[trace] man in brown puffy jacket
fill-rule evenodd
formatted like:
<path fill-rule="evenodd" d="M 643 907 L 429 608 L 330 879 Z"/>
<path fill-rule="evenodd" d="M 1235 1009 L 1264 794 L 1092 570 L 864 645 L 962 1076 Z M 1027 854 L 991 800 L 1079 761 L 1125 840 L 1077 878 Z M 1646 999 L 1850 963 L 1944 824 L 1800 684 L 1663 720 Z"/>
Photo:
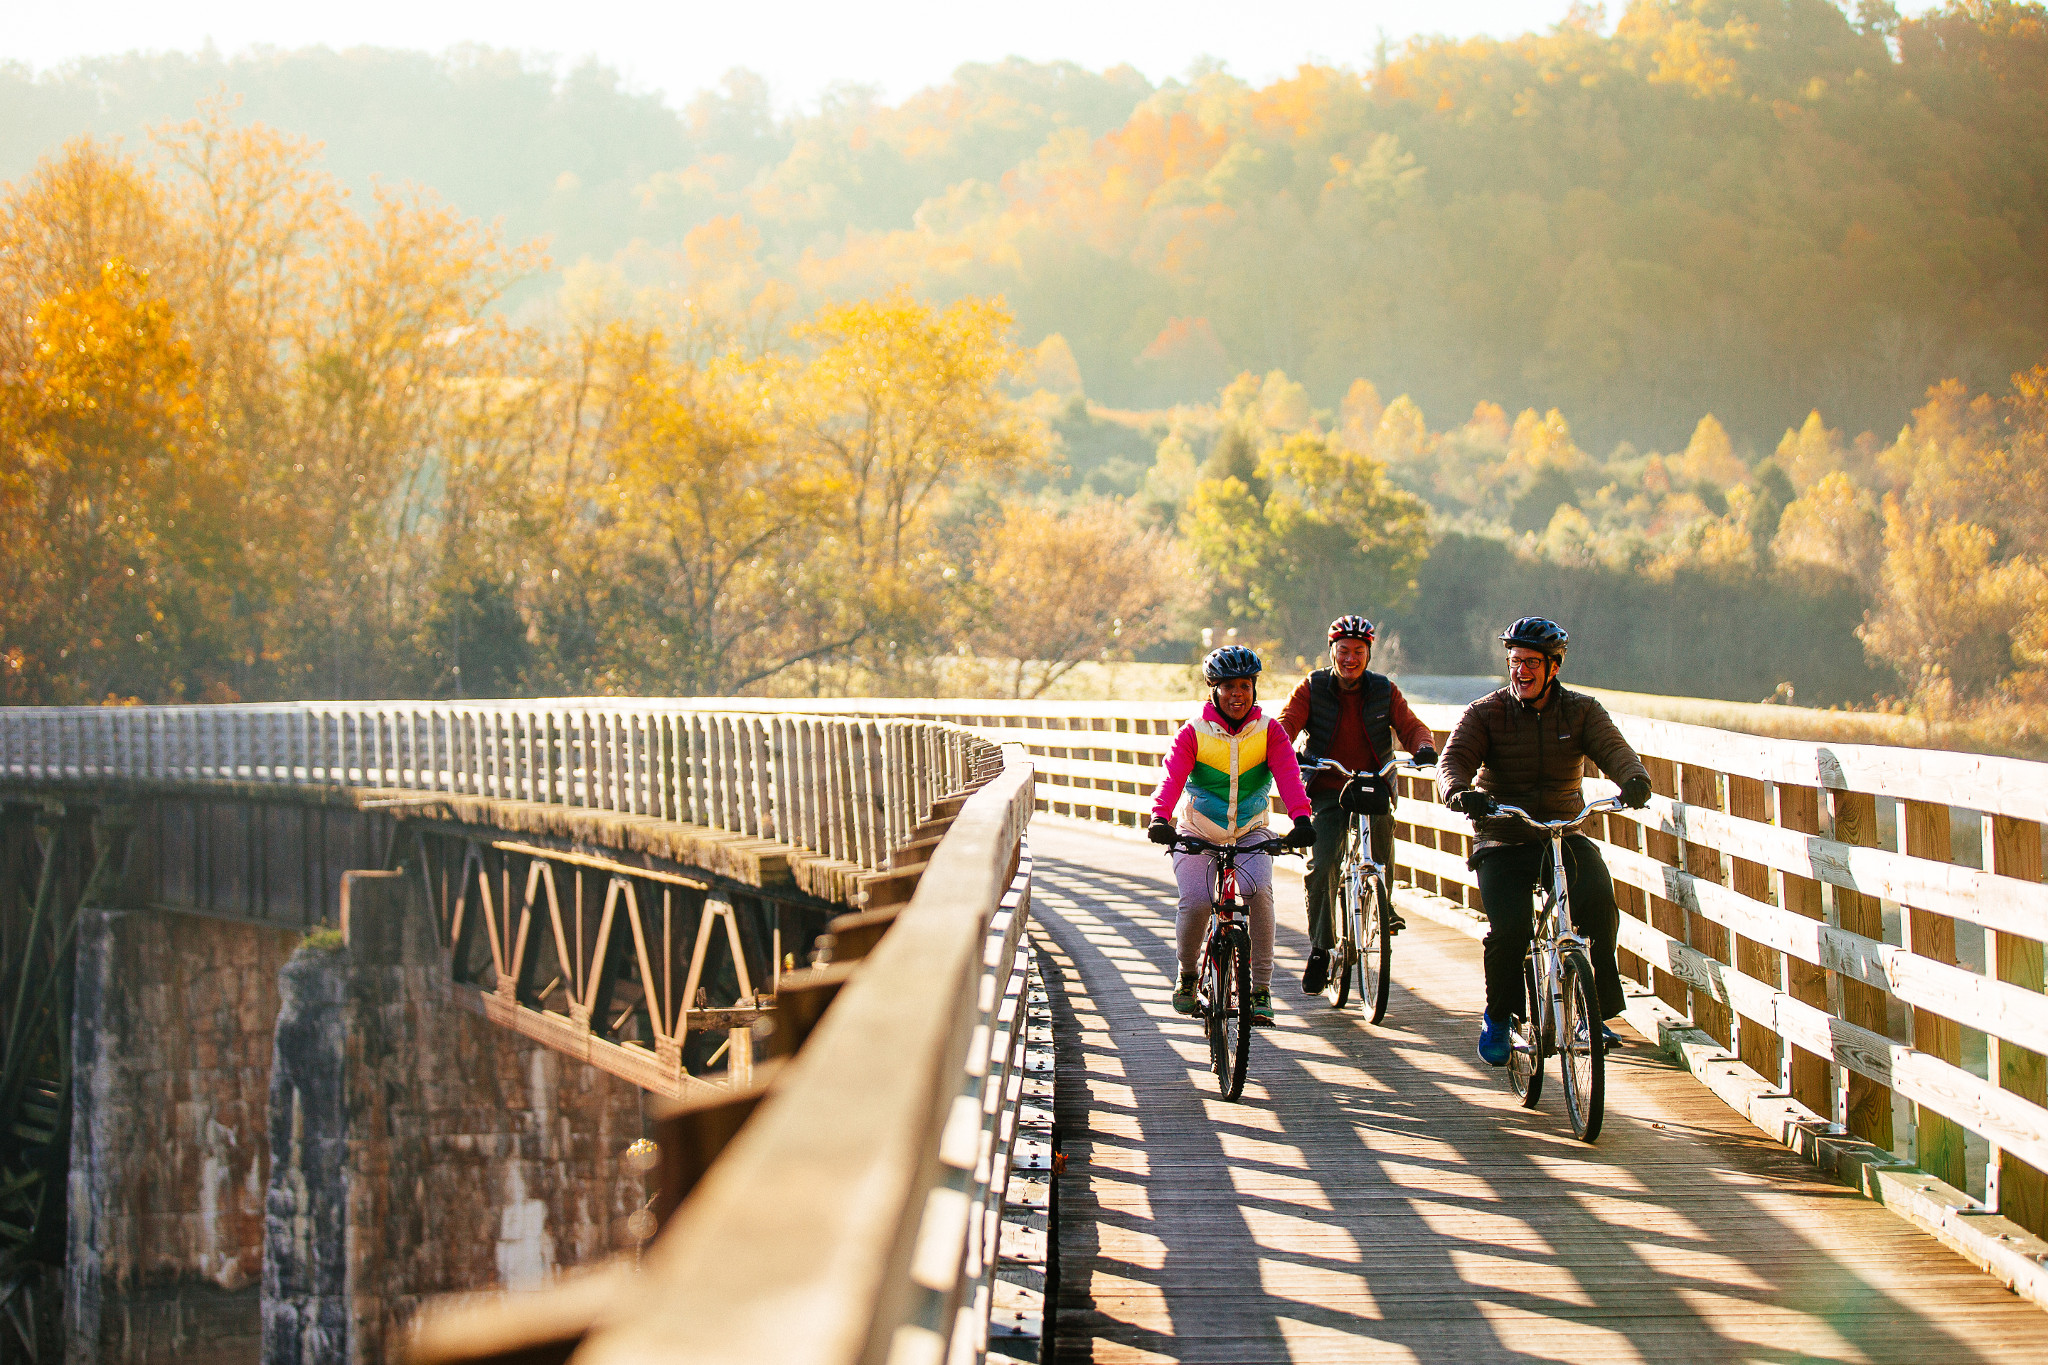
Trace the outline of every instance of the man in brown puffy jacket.
<path fill-rule="evenodd" d="M 1624 803 L 1640 809 L 1652 791 L 1647 769 L 1596 698 L 1564 689 L 1557 681 L 1569 636 L 1560 626 L 1541 618 L 1523 618 L 1498 637 L 1508 650 L 1509 685 L 1469 704 L 1440 758 L 1438 784 L 1444 804 L 1473 818 L 1475 840 L 1469 864 L 1475 872 L 1490 927 L 1484 945 L 1486 1007 L 1478 1055 L 1492 1066 L 1505 1065 L 1509 1055 L 1507 1019 L 1522 1010 L 1524 959 L 1533 938 L 1533 892 L 1547 856 L 1547 840 L 1516 819 L 1492 813 L 1500 803 L 1516 806 L 1540 820 L 1556 820 L 1576 815 L 1583 808 L 1582 779 L 1588 758 L 1620 786 Z M 1602 1017 L 1618 1015 L 1626 1005 L 1615 958 L 1618 915 L 1610 876 L 1592 839 L 1574 833 L 1563 840 L 1572 919 L 1590 943 Z"/>

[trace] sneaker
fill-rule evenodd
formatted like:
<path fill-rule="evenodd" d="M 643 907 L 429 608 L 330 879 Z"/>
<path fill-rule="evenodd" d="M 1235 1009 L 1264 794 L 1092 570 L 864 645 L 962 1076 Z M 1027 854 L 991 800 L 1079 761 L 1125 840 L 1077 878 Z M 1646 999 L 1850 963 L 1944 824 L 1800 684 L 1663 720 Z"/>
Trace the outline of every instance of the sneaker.
<path fill-rule="evenodd" d="M 1511 1042 L 1508 1019 L 1498 1018 L 1490 1011 L 1483 1016 L 1481 1033 L 1477 1049 L 1479 1058 L 1489 1066 L 1502 1067 L 1506 1065 L 1511 1053 Z"/>
<path fill-rule="evenodd" d="M 1602 1051 L 1606 1052 L 1626 1045 L 1626 1040 L 1610 1026 L 1603 1022 L 1601 1029 L 1603 1041 Z"/>
<path fill-rule="evenodd" d="M 1302 978 L 1302 988 L 1305 994 L 1318 994 L 1327 986 L 1330 954 L 1328 949 L 1314 948 L 1310 954 Z"/>
<path fill-rule="evenodd" d="M 1398 910 L 1389 909 L 1386 931 L 1389 937 L 1402 931 L 1407 927 L 1407 923 Z"/>
<path fill-rule="evenodd" d="M 1193 1015 L 1196 1009 L 1195 994 L 1195 976 L 1191 973 L 1184 973 L 1179 976 L 1177 985 L 1172 997 L 1172 1005 L 1176 1012 L 1183 1015 Z"/>
<path fill-rule="evenodd" d="M 1254 1024 L 1258 1026 L 1272 1026 L 1276 1022 L 1269 988 L 1255 988 L 1251 995 L 1251 1001 Z"/>

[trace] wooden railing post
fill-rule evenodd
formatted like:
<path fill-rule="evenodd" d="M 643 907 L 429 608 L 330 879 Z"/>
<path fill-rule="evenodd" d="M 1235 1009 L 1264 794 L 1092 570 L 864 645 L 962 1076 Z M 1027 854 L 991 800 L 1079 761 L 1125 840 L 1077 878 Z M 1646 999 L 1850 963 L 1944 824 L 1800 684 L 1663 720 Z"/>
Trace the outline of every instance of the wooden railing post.
<path fill-rule="evenodd" d="M 1816 1113 L 1834 1115 L 1833 1060 L 1787 1042 L 1781 1062 L 1780 1082 L 1792 1097 Z M 1772 787 L 1778 826 L 1817 837 L 1822 829 L 1818 789 L 1779 783 Z M 1796 1000 L 1823 1010 L 1829 1009 L 1827 973 L 1820 967 L 1786 954 L 1779 987 Z M 1778 903 L 1786 911 L 1814 920 L 1826 919 L 1821 883 L 1815 879 L 1782 871 L 1773 874 Z"/>
<path fill-rule="evenodd" d="M 1995 1181 L 1997 1209 L 2007 1217 L 2038 1234 L 2048 1235 L 2048 1179 L 2043 1172 L 1994 1146 L 1989 1184 Z M 1983 844 L 1987 871 L 2035 883 L 2042 881 L 2042 832 L 2039 823 L 1998 815 L 1984 816 Z M 1990 1076 L 1998 1086 L 2038 1106 L 2048 1102 L 2048 1065 L 2041 1054 L 1992 1037 L 1990 1041 Z M 1995 978 L 2038 994 L 2044 990 L 2043 941 L 2011 934 L 1986 932 L 1988 955 Z"/>
<path fill-rule="evenodd" d="M 1651 926 L 1679 943 L 1689 943 L 1687 915 L 1681 907 L 1661 896 L 1646 895 Z M 1666 1005 L 1691 1018 L 1699 1018 L 1691 989 L 1685 981 L 1668 972 L 1654 972 L 1653 991 Z M 1645 826 L 1644 843 L 1647 856 L 1668 867 L 1680 866 L 1679 842 L 1673 835 Z M 1676 799 L 1679 795 L 1677 767 L 1672 761 L 1645 754 L 1643 760 L 1657 794 Z"/>
<path fill-rule="evenodd" d="M 1968 1188 L 1963 1127 L 1927 1106 L 1915 1105 L 1915 1164 L 1958 1188 Z M 1951 809 L 1943 804 L 1908 800 L 1901 802 L 1900 835 L 1904 854 L 1943 863 L 1952 861 Z M 1947 965 L 1957 965 L 1954 921 L 1949 917 L 1906 906 L 1904 922 L 1904 947 L 1910 952 Z M 1957 1023 L 1927 1009 L 1912 1009 L 1913 1045 L 1920 1050 L 1954 1065 L 1961 1065 L 1961 1028 Z"/>
<path fill-rule="evenodd" d="M 1888 1149 L 1893 1143 L 1892 1095 L 1890 1089 L 1871 1078 L 1847 1070 L 1835 1116 L 1855 1135 Z M 1864 793 L 1829 790 L 1834 839 L 1845 844 L 1876 846 L 1878 842 L 1875 797 Z M 1886 995 L 1881 989 L 1837 975 L 1841 1001 L 1840 1016 L 1849 1022 L 1881 1034 L 1888 1033 Z M 1840 887 L 1832 887 L 1836 926 L 1879 942 L 1884 939 L 1882 906 L 1878 898 Z"/>
<path fill-rule="evenodd" d="M 1764 1077 L 1781 1076 L 1781 1040 L 1776 1033 L 1759 1024 L 1746 1021 L 1737 1013 L 1733 1020 L 1737 1035 L 1737 1056 Z M 1728 812 L 1734 816 L 1764 824 L 1770 820 L 1770 794 L 1768 783 L 1732 774 L 1725 777 Z M 1783 970 L 1779 953 L 1744 936 L 1736 935 L 1734 953 L 1736 970 L 1749 978 L 1773 984 L 1779 983 Z M 1743 858 L 1731 858 L 1731 889 L 1764 905 L 1772 900 L 1772 879 L 1768 867 Z"/>
<path fill-rule="evenodd" d="M 1687 909 L 1684 913 L 1686 942 L 1702 954 L 1721 963 L 1732 965 L 1727 930 L 1704 915 Z M 1722 810 L 1719 773 L 1690 762 L 1680 770 L 1680 792 L 1686 804 L 1712 810 Z M 1702 996 L 1698 991 L 1693 993 L 1693 1021 L 1724 1046 L 1735 1048 L 1735 1011 L 1720 1000 Z M 1682 844 L 1682 867 L 1696 879 L 1718 885 L 1722 883 L 1722 858 L 1720 852 L 1708 845 L 1687 841 Z"/>

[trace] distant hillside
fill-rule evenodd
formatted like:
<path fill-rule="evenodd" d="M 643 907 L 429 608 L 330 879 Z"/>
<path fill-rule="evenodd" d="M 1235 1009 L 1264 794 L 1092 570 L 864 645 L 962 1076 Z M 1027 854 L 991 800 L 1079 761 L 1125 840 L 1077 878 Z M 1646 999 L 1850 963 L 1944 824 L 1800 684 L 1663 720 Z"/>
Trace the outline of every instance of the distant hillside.
<path fill-rule="evenodd" d="M 812 114 L 776 120 L 760 81 L 740 73 L 676 111 L 591 67 L 558 76 L 508 53 L 311 52 L 121 58 L 34 79 L 0 70 L 0 176 L 80 131 L 130 135 L 222 85 L 246 95 L 246 115 L 326 140 L 332 169 L 357 186 L 374 174 L 422 181 L 516 235 L 549 235 L 556 263 L 616 262 L 627 280 L 677 274 L 674 252 L 696 230 L 724 245 L 686 258 L 690 269 L 789 280 L 805 301 L 906 282 L 931 294 L 1003 293 L 1028 342 L 1063 334 L 1090 398 L 1135 408 L 1204 397 L 1239 370 L 1284 369 L 1333 411 L 1356 378 L 1413 399 L 1439 428 L 1463 420 L 1479 401 L 1566 411 L 1583 446 L 1673 449 L 1707 412 L 1753 457 L 1819 407 L 1830 426 L 1890 439 L 1929 384 L 1951 376 L 1986 391 L 2048 352 L 2048 26 L 2042 5 L 1973 0 L 1903 23 L 1889 4 L 1859 0 L 1853 20 L 1829 0 L 1635 0 L 1607 32 L 1591 19 L 1511 41 L 1421 42 L 1369 73 L 1313 68 L 1261 89 L 1217 73 L 1155 89 L 1134 72 L 1023 63 L 963 67 L 953 81 L 889 107 L 848 86 Z"/>

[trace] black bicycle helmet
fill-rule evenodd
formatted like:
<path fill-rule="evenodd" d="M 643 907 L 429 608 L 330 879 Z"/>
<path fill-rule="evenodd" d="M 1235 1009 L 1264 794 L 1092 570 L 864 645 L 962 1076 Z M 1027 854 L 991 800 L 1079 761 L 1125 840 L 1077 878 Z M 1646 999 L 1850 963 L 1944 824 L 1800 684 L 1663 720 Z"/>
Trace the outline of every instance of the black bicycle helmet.
<path fill-rule="evenodd" d="M 1242 678 L 1256 678 L 1262 671 L 1262 664 L 1257 654 L 1249 648 L 1239 645 L 1228 645 L 1213 650 L 1203 661 L 1203 675 L 1206 683 L 1213 687 L 1226 680 Z"/>
<path fill-rule="evenodd" d="M 1540 651 L 1560 660 L 1565 656 L 1569 637 L 1565 629 L 1549 619 L 1537 617 L 1526 617 L 1516 621 L 1497 638 L 1507 648 L 1526 648 Z"/>
<path fill-rule="evenodd" d="M 1368 619 L 1358 614 L 1347 614 L 1336 619 L 1329 627 L 1328 638 L 1331 643 L 1347 638 L 1361 640 L 1369 644 L 1375 640 L 1375 625 Z"/>

